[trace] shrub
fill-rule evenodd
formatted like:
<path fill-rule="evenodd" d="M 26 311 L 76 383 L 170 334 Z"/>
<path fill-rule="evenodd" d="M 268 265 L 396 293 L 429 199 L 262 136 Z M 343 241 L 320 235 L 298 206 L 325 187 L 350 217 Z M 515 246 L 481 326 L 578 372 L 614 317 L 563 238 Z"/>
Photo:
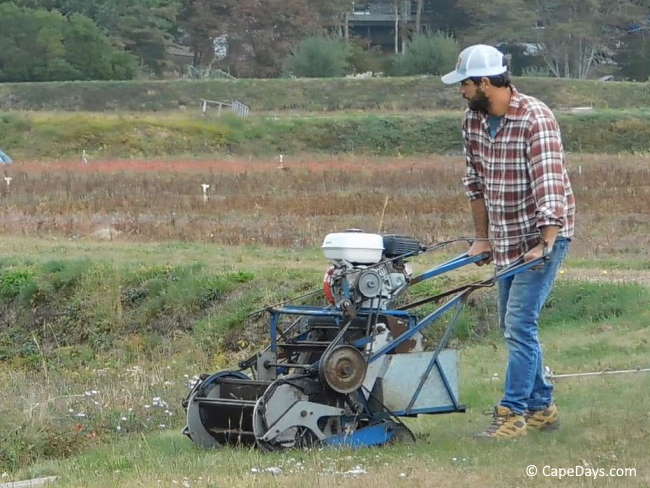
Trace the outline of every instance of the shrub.
<path fill-rule="evenodd" d="M 30 270 L 24 269 L 13 269 L 0 274 L 0 297 L 8 299 L 14 299 L 35 285 L 33 274 Z"/>
<path fill-rule="evenodd" d="M 344 75 L 349 68 L 348 60 L 349 48 L 343 41 L 331 38 L 323 37 L 310 37 L 301 42 L 293 53 L 286 60 L 285 74 L 301 77 L 339 77 Z"/>
<path fill-rule="evenodd" d="M 392 58 L 382 52 L 378 46 L 372 46 L 367 49 L 360 43 L 352 41 L 349 46 L 348 62 L 352 71 L 356 73 L 365 73 L 369 72 L 376 73 L 385 73 L 389 71 L 392 63 Z"/>
<path fill-rule="evenodd" d="M 456 40 L 451 36 L 442 32 L 438 32 L 433 34 L 425 34 L 415 36 L 412 41 L 407 44 L 404 54 L 395 58 L 395 62 L 392 70 L 392 74 L 398 76 L 404 76 L 422 74 L 427 74 L 440 75 L 452 70 L 456 62 L 460 49 Z"/>

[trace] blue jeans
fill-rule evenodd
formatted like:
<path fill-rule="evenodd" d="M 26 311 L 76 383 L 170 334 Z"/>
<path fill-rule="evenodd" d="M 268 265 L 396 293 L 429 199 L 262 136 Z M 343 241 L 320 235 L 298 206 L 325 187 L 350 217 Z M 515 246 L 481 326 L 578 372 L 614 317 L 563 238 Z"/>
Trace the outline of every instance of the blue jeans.
<path fill-rule="evenodd" d="M 521 414 L 527 410 L 541 410 L 553 403 L 553 386 L 545 379 L 543 353 L 539 339 L 538 322 L 541 310 L 552 288 L 558 270 L 566 256 L 570 245 L 570 239 L 557 237 L 548 260 L 538 269 L 532 269 L 499 281 L 499 306 L 500 322 L 509 351 L 509 356 L 505 382 L 505 390 L 501 405 L 510 408 L 513 412 Z"/>

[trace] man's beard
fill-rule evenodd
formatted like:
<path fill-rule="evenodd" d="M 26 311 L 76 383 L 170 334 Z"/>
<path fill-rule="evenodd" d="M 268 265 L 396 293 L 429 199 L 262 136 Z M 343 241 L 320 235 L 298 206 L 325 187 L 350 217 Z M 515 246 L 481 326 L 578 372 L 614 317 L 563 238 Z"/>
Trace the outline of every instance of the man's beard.
<path fill-rule="evenodd" d="M 485 94 L 480 88 L 478 88 L 474 97 L 468 100 L 468 105 L 470 110 L 479 112 L 488 113 L 491 105 L 489 98 Z"/>

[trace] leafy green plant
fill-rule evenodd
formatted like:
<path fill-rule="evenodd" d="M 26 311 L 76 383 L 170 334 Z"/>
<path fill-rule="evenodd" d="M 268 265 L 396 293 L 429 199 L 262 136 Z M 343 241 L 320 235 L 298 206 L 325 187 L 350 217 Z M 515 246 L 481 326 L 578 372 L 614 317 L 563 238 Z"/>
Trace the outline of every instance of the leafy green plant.
<path fill-rule="evenodd" d="M 399 76 L 405 76 L 423 74 L 428 74 L 441 75 L 453 69 L 460 51 L 459 43 L 450 35 L 442 32 L 437 32 L 432 34 L 422 34 L 416 36 L 406 45 L 404 55 L 395 57 L 392 74 Z"/>
<path fill-rule="evenodd" d="M 324 37 L 310 37 L 300 43 L 292 54 L 285 60 L 285 71 L 287 75 L 291 75 L 299 77 L 313 77 L 318 78 L 339 77 L 346 73 L 349 67 L 348 61 L 349 49 L 343 40 Z"/>
<path fill-rule="evenodd" d="M 12 299 L 16 297 L 27 287 L 33 285 L 34 281 L 34 276 L 32 271 L 24 269 L 17 269 L 13 270 L 11 269 L 0 274 L 0 297 L 7 299 Z"/>

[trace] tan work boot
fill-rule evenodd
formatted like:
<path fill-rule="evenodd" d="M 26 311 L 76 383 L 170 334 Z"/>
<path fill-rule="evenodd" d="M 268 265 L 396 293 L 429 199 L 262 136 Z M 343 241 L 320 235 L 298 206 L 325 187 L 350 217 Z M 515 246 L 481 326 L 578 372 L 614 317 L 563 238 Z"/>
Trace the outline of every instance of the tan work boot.
<path fill-rule="evenodd" d="M 494 410 L 492 422 L 485 431 L 479 433 L 474 436 L 478 438 L 499 439 L 510 439 L 520 437 L 526 435 L 526 421 L 524 415 L 515 413 L 507 407 L 497 405 Z"/>
<path fill-rule="evenodd" d="M 542 431 L 548 431 L 557 430 L 559 427 L 559 411 L 557 406 L 553 403 L 543 410 L 527 411 L 525 415 L 527 426 L 532 429 Z"/>

